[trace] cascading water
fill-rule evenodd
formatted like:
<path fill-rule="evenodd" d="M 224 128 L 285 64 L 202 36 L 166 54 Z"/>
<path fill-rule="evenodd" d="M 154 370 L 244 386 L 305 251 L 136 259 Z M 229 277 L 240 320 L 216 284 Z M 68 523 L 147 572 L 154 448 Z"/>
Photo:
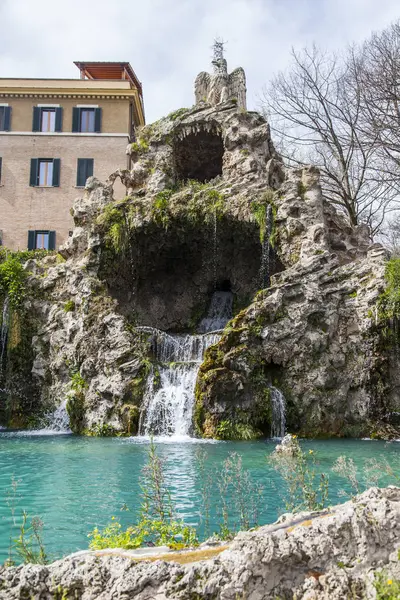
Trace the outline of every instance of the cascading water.
<path fill-rule="evenodd" d="M 281 391 L 276 388 L 271 386 L 270 388 L 271 394 L 272 411 L 271 432 L 271 438 L 284 438 L 286 431 L 286 411 L 285 400 L 284 396 Z"/>
<path fill-rule="evenodd" d="M 2 318 L 0 332 L 0 376 L 2 373 L 5 355 L 7 344 L 8 331 L 9 325 L 9 299 L 7 295 L 3 305 Z"/>
<path fill-rule="evenodd" d="M 60 406 L 51 413 L 46 416 L 46 420 L 48 424 L 44 431 L 49 431 L 70 433 L 70 427 L 69 416 L 66 409 L 67 399 L 65 399 L 60 405 Z"/>
<path fill-rule="evenodd" d="M 144 401 L 144 415 L 139 426 L 139 433 L 143 435 L 181 436 L 188 436 L 191 430 L 193 409 L 195 400 L 194 393 L 197 375 L 206 349 L 219 340 L 220 336 L 219 330 L 225 326 L 232 314 L 232 294 L 228 292 L 214 292 L 207 316 L 201 321 L 198 335 L 171 335 L 154 329 L 153 350 L 156 360 L 160 364 L 159 371 L 160 381 L 155 385 L 155 374 L 150 374 Z"/>
<path fill-rule="evenodd" d="M 262 289 L 269 287 L 270 283 L 270 240 L 272 232 L 273 222 L 273 215 L 272 208 L 269 203 L 266 208 L 266 216 L 265 229 L 263 233 L 262 244 L 262 252 L 260 272 L 260 285 Z"/>
<path fill-rule="evenodd" d="M 220 291 L 213 294 L 207 316 L 203 318 L 199 325 L 198 329 L 199 333 L 205 333 L 218 330 L 223 329 L 232 316 L 232 308 L 233 298 L 231 292 L 226 292 Z"/>

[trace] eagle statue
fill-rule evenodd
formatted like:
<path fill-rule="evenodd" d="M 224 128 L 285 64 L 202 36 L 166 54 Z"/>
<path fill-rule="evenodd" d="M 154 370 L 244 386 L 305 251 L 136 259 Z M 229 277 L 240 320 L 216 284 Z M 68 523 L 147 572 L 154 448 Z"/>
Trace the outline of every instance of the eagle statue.
<path fill-rule="evenodd" d="M 239 108 L 246 110 L 246 79 L 244 70 L 240 66 L 228 75 L 227 62 L 223 55 L 223 43 L 217 41 L 214 45 L 214 57 L 212 61 L 214 72 L 211 74 L 206 72 L 202 72 L 198 74 L 195 80 L 195 99 L 196 105 L 204 102 L 214 106 L 229 101 L 235 101 Z"/>

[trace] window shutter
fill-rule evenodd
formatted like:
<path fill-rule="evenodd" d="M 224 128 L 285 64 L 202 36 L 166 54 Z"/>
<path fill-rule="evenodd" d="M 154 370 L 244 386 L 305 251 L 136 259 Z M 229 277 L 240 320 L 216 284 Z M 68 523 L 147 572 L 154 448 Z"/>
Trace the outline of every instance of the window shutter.
<path fill-rule="evenodd" d="M 30 178 L 30 186 L 37 186 L 38 182 L 38 170 L 39 160 L 37 159 L 31 159 Z"/>
<path fill-rule="evenodd" d="M 94 131 L 97 133 L 100 133 L 101 131 L 101 108 L 96 108 L 95 111 L 95 127 Z"/>
<path fill-rule="evenodd" d="M 55 132 L 61 132 L 62 130 L 62 109 L 61 107 L 57 107 L 55 113 Z"/>
<path fill-rule="evenodd" d="M 31 230 L 29 231 L 28 232 L 28 250 L 34 250 L 36 245 L 35 240 L 36 242 L 36 232 Z"/>
<path fill-rule="evenodd" d="M 73 111 L 72 128 L 72 132 L 80 132 L 80 109 L 77 107 L 73 107 Z"/>
<path fill-rule="evenodd" d="M 40 125 L 41 112 L 41 108 L 37 106 L 33 107 L 33 116 L 32 131 L 35 132 L 39 132 L 41 128 Z"/>
<path fill-rule="evenodd" d="M 86 169 L 85 164 L 85 159 L 79 159 L 78 157 L 77 164 L 77 184 L 76 182 L 77 187 L 81 187 L 84 186 Z"/>
<path fill-rule="evenodd" d="M 0 183 L 1 185 L 2 177 L 2 159 L 0 156 Z"/>
<path fill-rule="evenodd" d="M 5 107 L 4 120 L 4 131 L 10 131 L 11 129 L 11 108 L 12 107 L 9 106 Z"/>
<path fill-rule="evenodd" d="M 53 159 L 53 178 L 52 185 L 55 187 L 59 187 L 60 183 L 60 159 Z"/>
<path fill-rule="evenodd" d="M 56 232 L 54 231 L 49 231 L 49 240 L 48 249 L 51 250 L 55 250 L 56 238 Z"/>
<path fill-rule="evenodd" d="M 94 160 L 95 159 L 86 159 L 86 179 L 87 179 L 92 176 L 93 176 Z"/>
<path fill-rule="evenodd" d="M 93 171 L 94 159 L 79 159 L 78 157 L 77 164 L 77 184 L 76 182 L 77 187 L 84 187 L 87 179 L 93 175 Z"/>

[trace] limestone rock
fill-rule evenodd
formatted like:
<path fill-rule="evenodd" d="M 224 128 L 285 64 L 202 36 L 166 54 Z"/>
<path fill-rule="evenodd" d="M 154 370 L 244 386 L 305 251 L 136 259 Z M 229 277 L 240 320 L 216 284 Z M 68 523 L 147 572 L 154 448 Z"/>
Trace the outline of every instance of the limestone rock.
<path fill-rule="evenodd" d="M 239 108 L 236 102 L 225 101 L 181 109 L 138 131 L 137 140 L 128 147 L 133 167 L 117 171 L 104 183 L 89 177 L 82 198 L 77 199 L 72 210 L 76 228 L 60 252 L 64 263 L 53 257 L 27 263 L 34 298 L 25 305 L 34 325 L 29 367 L 44 412 L 66 400 L 74 431 L 105 434 L 135 432 L 145 409 L 146 376 L 155 365 L 153 347 L 158 331 L 192 332 L 204 314 L 214 288 L 232 291 L 238 314 L 228 325 L 220 342 L 210 349 L 201 367 L 196 390 L 195 429 L 199 435 L 216 436 L 222 422 L 236 438 L 271 434 L 271 399 L 269 389 L 276 384 L 287 397 L 287 427 L 307 435 L 369 435 L 377 431 L 396 436 L 387 416 L 400 410 L 400 387 L 397 358 L 390 359 L 382 347 L 381 329 L 376 321 L 376 303 L 385 286 L 386 253 L 379 244 L 371 244 L 366 226 L 351 227 L 322 196 L 317 168 L 286 169 L 272 142 L 268 123 L 260 114 Z M 117 199 L 113 186 L 117 177 L 126 185 L 127 195 Z"/>

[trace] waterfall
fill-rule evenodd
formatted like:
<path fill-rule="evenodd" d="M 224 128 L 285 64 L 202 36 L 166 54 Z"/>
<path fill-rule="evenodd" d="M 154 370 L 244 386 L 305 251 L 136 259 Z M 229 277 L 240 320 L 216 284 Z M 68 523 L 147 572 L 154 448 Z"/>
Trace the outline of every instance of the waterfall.
<path fill-rule="evenodd" d="M 262 245 L 262 251 L 260 271 L 260 287 L 264 289 L 270 286 L 270 273 L 271 269 L 270 260 L 270 238 L 272 233 L 273 221 L 273 215 L 272 208 L 269 203 L 266 208 L 266 214 L 265 231 L 263 232 Z"/>
<path fill-rule="evenodd" d="M 7 295 L 3 305 L 2 318 L 0 332 L 0 376 L 2 372 L 4 359 L 6 350 L 8 333 L 9 321 L 9 299 Z"/>
<path fill-rule="evenodd" d="M 214 287 L 215 292 L 217 285 L 217 279 L 218 245 L 217 221 L 217 212 L 214 206 L 213 217 L 213 229 L 212 236 L 213 234 L 212 255 L 213 281 Z"/>
<path fill-rule="evenodd" d="M 285 400 L 284 396 L 281 391 L 276 388 L 271 386 L 270 389 L 271 395 L 272 411 L 271 434 L 271 438 L 284 438 L 286 431 L 286 415 Z"/>
<path fill-rule="evenodd" d="M 212 331 L 216 331 L 224 328 L 226 324 L 230 319 L 232 315 L 232 306 L 233 300 L 232 293 L 220 291 L 221 292 L 215 292 L 212 297 L 210 306 L 206 317 L 204 317 L 200 323 L 198 330 L 200 333 L 204 333 Z"/>
<path fill-rule="evenodd" d="M 201 321 L 198 334 L 192 335 L 184 335 L 180 334 L 172 335 L 157 330 L 153 331 L 153 352 L 159 367 L 159 382 L 155 383 L 156 376 L 154 372 L 150 374 L 144 399 L 144 415 L 141 419 L 139 427 L 139 434 L 149 435 L 154 434 L 166 436 L 188 436 L 191 430 L 193 409 L 195 400 L 194 392 L 198 371 L 203 359 L 205 351 L 208 347 L 216 343 L 220 337 L 219 330 L 225 326 L 231 316 L 232 308 L 232 294 L 228 292 L 214 292 L 207 316 Z"/>
<path fill-rule="evenodd" d="M 69 420 L 69 416 L 66 409 L 67 399 L 65 399 L 55 411 L 46 415 L 47 426 L 45 427 L 45 431 L 49 431 L 70 433 Z"/>

